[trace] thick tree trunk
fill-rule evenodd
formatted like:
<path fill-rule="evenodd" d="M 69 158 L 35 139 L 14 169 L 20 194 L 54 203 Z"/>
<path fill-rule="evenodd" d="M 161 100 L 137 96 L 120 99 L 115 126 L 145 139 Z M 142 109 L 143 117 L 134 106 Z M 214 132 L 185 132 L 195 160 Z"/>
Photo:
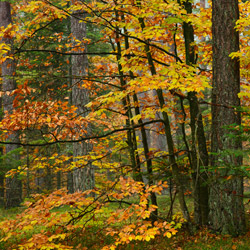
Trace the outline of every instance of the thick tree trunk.
<path fill-rule="evenodd" d="M 213 176 L 215 180 L 211 185 L 210 198 L 210 223 L 213 229 L 225 234 L 238 235 L 244 232 L 245 228 L 245 219 L 243 201 L 243 178 L 236 173 L 231 179 L 227 180 L 230 168 L 242 165 L 242 158 L 234 155 L 233 150 L 241 150 L 242 146 L 237 132 L 231 131 L 225 127 L 233 124 L 234 127 L 241 124 L 241 118 L 235 107 L 240 107 L 240 102 L 238 95 L 240 88 L 239 60 L 235 59 L 230 59 L 229 54 L 239 50 L 239 35 L 234 28 L 235 22 L 239 17 L 238 0 L 214 0 L 212 3 L 212 24 L 213 47 L 213 71 L 212 108 L 212 143 L 211 147 L 213 154 L 211 160 L 211 165 L 217 168 Z M 228 136 L 229 132 L 235 135 L 232 138 Z"/>
<path fill-rule="evenodd" d="M 10 114 L 13 110 L 13 103 L 14 97 L 6 93 L 8 92 L 12 92 L 16 88 L 16 84 L 13 76 L 15 69 L 15 65 L 13 59 L 7 59 L 1 64 L 2 70 L 2 91 L 7 94 L 3 95 L 3 111 L 7 111 Z M 6 178 L 5 187 L 6 187 L 5 196 L 5 207 L 8 208 L 18 206 L 22 200 L 22 185 L 20 180 L 16 176 L 12 178 Z M 11 17 L 11 7 L 9 1 L 0 2 L 0 27 L 6 27 L 12 22 Z M 9 155 L 7 162 L 10 166 L 13 165 L 13 161 L 18 161 L 19 157 L 18 153 L 14 153 Z M 6 145 L 5 150 L 6 155 L 19 147 L 15 145 Z M 14 132 L 7 140 L 13 142 L 18 141 L 18 133 Z M 13 42 L 10 38 L 5 38 L 1 40 L 11 46 Z"/>
<path fill-rule="evenodd" d="M 72 104 L 78 108 L 77 111 L 78 114 L 83 116 L 87 115 L 87 110 L 85 106 L 89 101 L 89 92 L 81 86 L 82 82 L 79 78 L 87 75 L 88 64 L 87 55 L 72 55 L 71 61 L 72 67 L 72 77 L 73 75 L 72 84 Z M 88 164 L 87 166 L 80 166 L 74 170 L 73 175 L 73 179 L 74 191 L 82 191 L 94 188 L 94 170 L 92 165 Z M 71 19 L 71 32 L 73 37 L 73 43 L 76 47 L 77 42 L 74 42 L 75 40 L 82 41 L 86 36 L 86 24 L 78 19 L 84 18 L 82 14 L 74 13 Z M 81 143 L 74 143 L 73 147 L 73 151 L 74 161 L 78 161 L 77 157 L 80 157 L 87 154 L 92 149 L 92 145 L 86 141 Z M 80 49 L 78 52 L 82 52 Z"/>

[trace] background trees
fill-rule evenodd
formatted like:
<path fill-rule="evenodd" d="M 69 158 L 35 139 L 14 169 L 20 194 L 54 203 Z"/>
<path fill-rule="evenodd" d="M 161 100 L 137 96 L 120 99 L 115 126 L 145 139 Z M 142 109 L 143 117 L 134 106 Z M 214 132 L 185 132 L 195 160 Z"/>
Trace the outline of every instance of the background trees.
<path fill-rule="evenodd" d="M 149 240 L 156 235 L 162 233 L 170 237 L 177 230 L 168 223 L 157 224 L 161 220 L 172 220 L 175 194 L 179 197 L 180 209 L 190 231 L 210 223 L 213 229 L 224 233 L 239 234 L 245 231 L 242 179 L 248 173 L 242 161 L 243 153 L 241 138 L 249 131 L 246 125 L 248 121 L 248 62 L 245 58 L 248 52 L 247 33 L 249 3 L 240 3 L 242 18 L 237 23 L 237 27 L 244 35 L 241 39 L 243 53 L 239 52 L 238 33 L 233 29 L 238 18 L 237 1 L 230 3 L 213 3 L 213 9 L 203 9 L 196 2 L 184 1 L 103 1 L 32 1 L 26 0 L 15 5 L 14 24 L 1 29 L 0 37 L 16 38 L 12 55 L 17 61 L 16 73 L 17 87 L 12 97 L 14 109 L 1 120 L 1 144 L 8 145 L 9 135 L 19 133 L 19 142 L 11 141 L 22 148 L 20 159 L 22 163 L 18 171 L 13 169 L 10 173 L 21 175 L 25 187 L 29 188 L 29 193 L 35 193 L 37 180 L 43 178 L 50 184 L 39 190 L 44 192 L 65 186 L 73 170 L 74 191 L 84 191 L 81 198 L 75 193 L 70 196 L 60 190 L 47 198 L 49 214 L 53 204 L 49 202 L 58 195 L 63 199 L 54 206 L 73 205 L 77 208 L 68 225 L 81 219 L 87 223 L 111 203 L 127 204 L 130 209 L 120 212 L 122 219 L 138 217 L 138 223 L 131 223 L 121 230 L 122 234 L 112 229 L 118 245 L 133 240 Z M 159 198 L 162 191 L 171 197 L 171 205 L 165 214 L 157 208 Z M 165 139 L 166 149 L 150 147 L 152 131 Z M 244 116 L 242 125 L 240 121 L 240 100 L 237 95 L 243 96 Z M 242 61 L 242 88 L 247 91 L 240 93 L 239 59 Z M 119 213 L 113 212 L 107 220 L 108 225 L 114 223 Z M 193 212 L 187 204 L 186 194 L 190 194 L 194 204 Z M 128 195 L 138 197 L 138 202 L 130 202 Z M 156 224 L 143 222 L 147 218 Z M 1 44 L 2 52 L 8 42 Z M 83 203 L 88 209 L 81 210 Z M 167 189 L 164 181 L 172 187 Z M 194 221 L 189 216 L 194 212 Z M 173 195 L 173 184 L 176 191 Z"/>

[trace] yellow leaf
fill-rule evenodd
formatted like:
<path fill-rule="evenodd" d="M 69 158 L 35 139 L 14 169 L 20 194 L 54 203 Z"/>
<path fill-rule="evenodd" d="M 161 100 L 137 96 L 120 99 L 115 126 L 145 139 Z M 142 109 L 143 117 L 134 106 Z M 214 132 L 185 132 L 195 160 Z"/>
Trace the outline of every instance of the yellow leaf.
<path fill-rule="evenodd" d="M 64 240 L 66 236 L 66 234 L 61 234 L 60 236 L 62 240 Z"/>
<path fill-rule="evenodd" d="M 23 229 L 24 231 L 33 229 L 33 226 L 29 225 L 27 227 L 26 225 Z"/>
<path fill-rule="evenodd" d="M 172 234 L 169 232 L 167 232 L 163 235 L 166 236 L 169 238 L 171 238 Z"/>
<path fill-rule="evenodd" d="M 35 219 L 33 222 L 32 220 L 30 224 L 33 225 L 37 224 L 37 221 Z"/>
<path fill-rule="evenodd" d="M 140 235 L 138 235 L 134 238 L 137 240 L 142 240 L 142 236 Z"/>

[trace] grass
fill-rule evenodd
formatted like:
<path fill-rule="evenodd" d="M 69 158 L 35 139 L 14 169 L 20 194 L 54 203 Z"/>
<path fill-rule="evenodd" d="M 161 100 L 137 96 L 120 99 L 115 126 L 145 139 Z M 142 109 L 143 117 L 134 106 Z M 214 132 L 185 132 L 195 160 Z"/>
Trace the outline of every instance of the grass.
<path fill-rule="evenodd" d="M 18 207 L 16 208 L 6 209 L 0 208 L 0 222 L 5 220 L 8 219 L 14 219 L 16 215 L 22 212 L 24 208 L 20 207 Z"/>

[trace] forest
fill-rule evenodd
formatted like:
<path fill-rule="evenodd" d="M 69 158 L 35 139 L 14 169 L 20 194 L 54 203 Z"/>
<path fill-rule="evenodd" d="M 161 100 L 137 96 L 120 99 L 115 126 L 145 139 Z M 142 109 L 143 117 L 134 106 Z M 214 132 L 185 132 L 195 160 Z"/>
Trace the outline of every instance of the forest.
<path fill-rule="evenodd" d="M 52 249 L 109 250 L 122 249 L 250 249 L 250 162 L 249 157 L 250 123 L 250 2 L 245 0 L 15 0 L 0 0 L 0 250 Z"/>

